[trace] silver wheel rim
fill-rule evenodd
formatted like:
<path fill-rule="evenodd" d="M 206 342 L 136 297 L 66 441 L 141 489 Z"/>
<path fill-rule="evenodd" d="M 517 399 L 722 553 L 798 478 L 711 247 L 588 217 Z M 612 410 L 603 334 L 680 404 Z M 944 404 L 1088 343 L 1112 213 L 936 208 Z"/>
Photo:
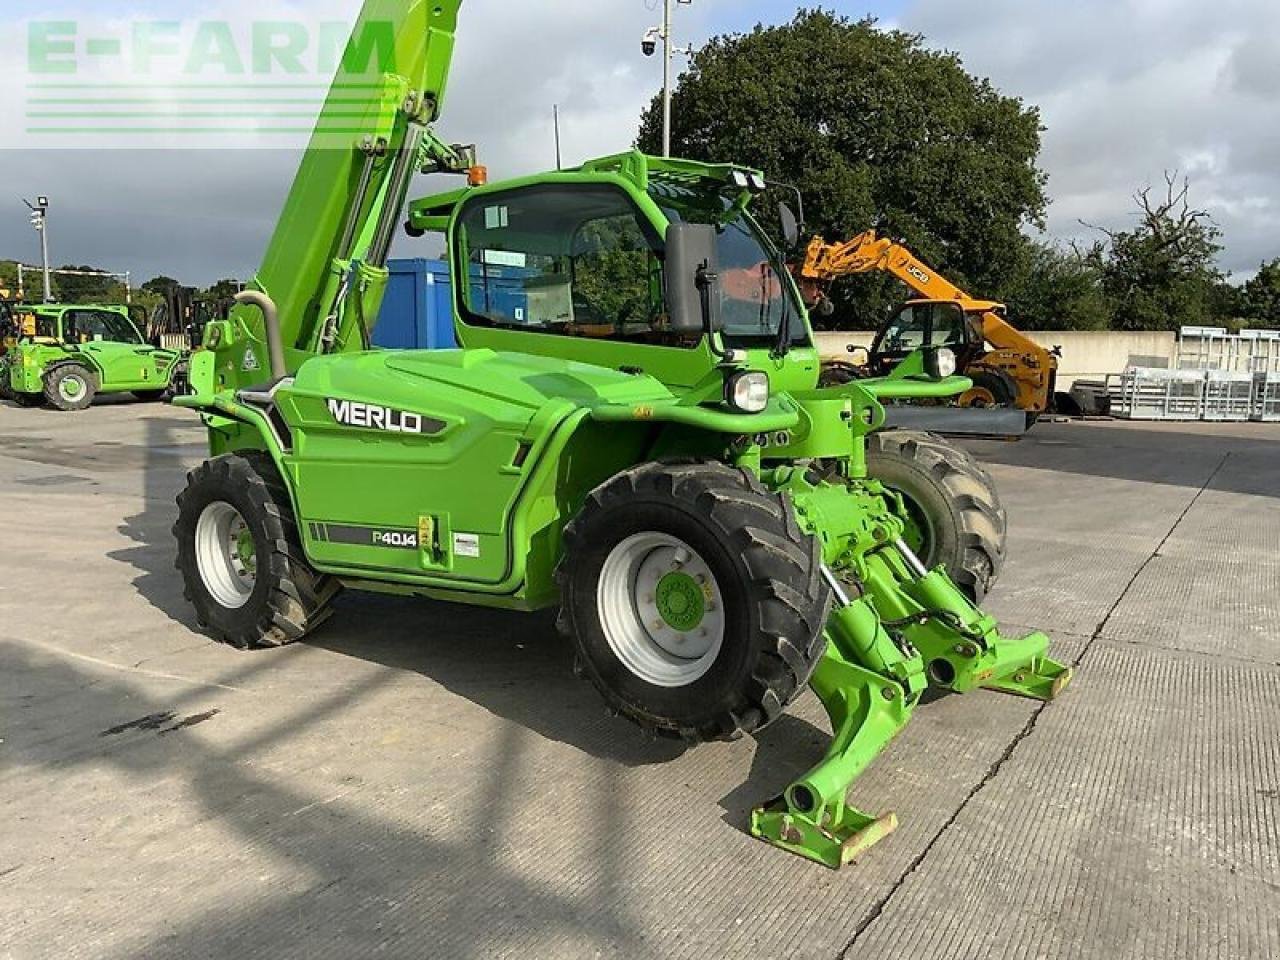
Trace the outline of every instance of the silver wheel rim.
<path fill-rule="evenodd" d="M 689 685 L 706 674 L 718 658 L 724 640 L 726 621 L 723 597 L 710 567 L 694 549 L 678 538 L 660 532 L 642 532 L 617 543 L 604 562 L 597 588 L 597 605 L 605 637 L 612 651 L 631 674 L 658 687 L 673 688 Z M 701 597 L 690 599 L 684 577 L 696 584 Z M 690 627 L 695 609 L 701 609 L 696 623 Z M 686 617 L 673 615 L 673 605 Z"/>
<path fill-rule="evenodd" d="M 256 580 L 254 564 L 246 561 L 241 550 L 242 541 L 249 533 L 248 526 L 239 511 L 226 502 L 219 501 L 206 505 L 197 522 L 195 537 L 195 549 L 197 564 L 204 585 L 214 599 L 225 608 L 238 609 L 244 606 L 251 597 Z"/>
<path fill-rule="evenodd" d="M 82 399 L 86 391 L 87 387 L 83 379 L 73 374 L 62 377 L 58 384 L 59 394 L 64 401 L 73 403 Z"/>

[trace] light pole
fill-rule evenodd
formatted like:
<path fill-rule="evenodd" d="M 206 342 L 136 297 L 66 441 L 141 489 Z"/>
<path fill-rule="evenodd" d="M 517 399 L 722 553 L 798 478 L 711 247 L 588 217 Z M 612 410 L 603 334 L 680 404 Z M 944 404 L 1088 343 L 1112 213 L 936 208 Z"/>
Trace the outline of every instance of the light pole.
<path fill-rule="evenodd" d="M 23 199 L 31 212 L 31 222 L 41 237 L 43 283 L 43 302 L 48 303 L 52 301 L 51 280 L 48 252 L 47 221 L 47 215 L 49 207 L 49 199 L 45 196 L 39 196 L 35 205 Z"/>
<path fill-rule="evenodd" d="M 663 26 L 650 28 L 645 34 L 642 40 L 642 51 L 647 56 L 653 56 L 656 51 L 658 39 L 663 43 L 663 143 L 662 156 L 670 157 L 671 149 L 672 59 L 677 54 L 691 55 L 693 51 L 692 47 L 676 48 L 673 41 L 673 13 L 675 4 L 690 5 L 694 0 L 663 0 L 664 8 Z"/>

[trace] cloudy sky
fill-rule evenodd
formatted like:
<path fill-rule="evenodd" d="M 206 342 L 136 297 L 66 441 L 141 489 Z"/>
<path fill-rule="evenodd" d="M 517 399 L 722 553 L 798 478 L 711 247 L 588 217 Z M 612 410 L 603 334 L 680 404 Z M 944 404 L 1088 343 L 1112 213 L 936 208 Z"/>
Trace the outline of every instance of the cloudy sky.
<path fill-rule="evenodd" d="M 1223 267 L 1241 278 L 1280 252 L 1280 4 L 1272 0 L 1072 0 L 828 0 L 826 6 L 855 18 L 866 14 L 925 35 L 931 46 L 959 51 L 969 70 L 1041 108 L 1046 128 L 1042 165 L 1050 176 L 1050 235 L 1064 240 L 1084 234 L 1078 220 L 1117 227 L 1130 222 L 1131 193 L 1175 167 L 1190 175 L 1194 202 L 1211 210 L 1224 233 Z M 0 149 L 0 175 L 10 199 L 0 198 L 0 258 L 37 259 L 39 250 L 19 198 L 45 192 L 52 197 L 52 259 L 132 271 L 135 281 L 162 273 L 195 283 L 251 274 L 269 235 L 298 157 L 271 134 L 165 135 L 147 138 L 146 149 L 121 149 L 137 139 L 93 134 L 63 139 L 61 149 L 38 148 L 49 140 L 25 132 L 31 99 L 51 91 L 33 87 L 26 28 L 0 37 L 0 120 L 8 132 Z M 640 56 L 639 37 L 659 16 L 651 0 L 466 0 L 443 132 L 448 138 L 477 142 L 495 177 L 503 177 L 553 166 L 551 103 L 561 103 L 566 158 L 570 162 L 628 147 L 634 137 L 638 115 L 660 81 L 660 62 Z M 198 21 L 226 20 L 244 45 L 249 21 L 320 22 L 352 18 L 358 0 L 4 0 L 12 19 L 67 20 L 77 24 L 77 80 L 137 81 L 136 68 L 88 66 L 83 43 L 90 37 L 127 34 L 131 21 L 188 17 L 177 42 L 185 43 Z M 680 38 L 695 43 L 710 35 L 789 19 L 797 4 L 778 0 L 696 0 L 678 11 Z M 180 69 L 159 56 L 151 68 L 160 83 L 172 82 Z"/>

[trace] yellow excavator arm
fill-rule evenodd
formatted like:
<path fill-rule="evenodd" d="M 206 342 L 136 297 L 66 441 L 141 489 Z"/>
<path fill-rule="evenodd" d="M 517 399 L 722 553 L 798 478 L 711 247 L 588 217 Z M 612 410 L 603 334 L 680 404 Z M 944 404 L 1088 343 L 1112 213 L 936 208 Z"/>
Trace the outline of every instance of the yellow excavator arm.
<path fill-rule="evenodd" d="M 920 300 L 955 302 L 976 321 L 975 328 L 989 348 L 967 366 L 970 371 L 984 368 L 999 371 L 1016 386 L 1018 408 L 1037 413 L 1044 412 L 1051 404 L 1058 362 L 1056 355 L 1028 338 L 1005 319 L 1003 305 L 993 301 L 975 299 L 918 258 L 905 246 L 868 230 L 842 243 L 828 243 L 820 236 L 813 239 L 807 249 L 804 263 L 797 272 L 802 292 L 810 306 L 824 299 L 831 282 L 843 277 L 873 272 L 887 273 L 907 285 Z"/>

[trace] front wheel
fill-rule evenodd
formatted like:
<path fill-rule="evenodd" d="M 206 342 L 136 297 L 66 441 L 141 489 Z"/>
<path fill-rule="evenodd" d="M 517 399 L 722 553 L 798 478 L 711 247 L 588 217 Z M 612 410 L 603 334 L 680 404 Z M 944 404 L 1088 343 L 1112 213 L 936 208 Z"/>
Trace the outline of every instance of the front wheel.
<path fill-rule="evenodd" d="M 768 492 L 750 473 L 713 462 L 682 464 L 651 463 L 626 471 L 595 490 L 564 533 L 565 557 L 558 572 L 562 593 L 561 629 L 573 643 L 580 666 L 611 707 L 651 732 L 695 741 L 731 738 L 760 729 L 778 717 L 804 687 L 824 651 L 829 592 L 820 575 L 821 556 L 817 541 L 800 530 L 787 497 Z"/>
<path fill-rule="evenodd" d="M 44 389 L 44 398 L 55 409 L 66 412 L 84 410 L 91 405 L 98 389 L 97 378 L 91 370 L 79 363 L 68 363 L 55 368 L 45 376 Z"/>
<path fill-rule="evenodd" d="M 330 605 L 341 586 L 332 578 L 316 572 L 306 562 L 287 491 L 270 457 L 262 453 L 229 454 L 204 463 L 189 475 L 187 489 L 178 497 L 179 517 L 172 531 L 178 542 L 177 568 L 184 578 L 186 598 L 194 605 L 200 626 L 218 640 L 242 649 L 280 646 L 297 641 L 321 624 L 330 614 Z"/>
<path fill-rule="evenodd" d="M 867 473 L 903 497 L 907 513 L 906 542 L 929 568 L 942 564 L 958 587 L 975 603 L 981 603 L 998 578 L 1005 559 L 1007 518 L 991 475 L 974 457 L 938 436 L 915 431 L 895 430 L 871 434 L 867 443 Z"/>
<path fill-rule="evenodd" d="M 957 404 L 962 407 L 987 408 L 1011 408 L 1017 405 L 1018 390 L 1016 381 L 1005 371 L 993 368 L 986 368 L 978 370 L 964 372 L 972 381 L 973 386 L 959 397 Z"/>

